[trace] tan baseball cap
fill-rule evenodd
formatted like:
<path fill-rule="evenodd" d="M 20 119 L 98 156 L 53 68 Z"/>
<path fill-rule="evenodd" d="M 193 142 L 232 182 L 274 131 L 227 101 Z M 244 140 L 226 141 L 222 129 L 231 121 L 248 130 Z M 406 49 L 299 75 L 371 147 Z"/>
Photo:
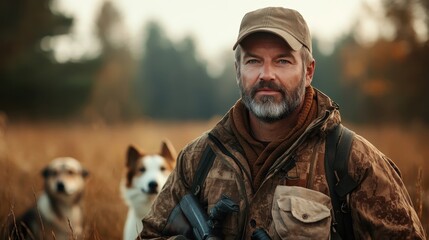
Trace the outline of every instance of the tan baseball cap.
<path fill-rule="evenodd" d="M 238 37 L 236 42 L 233 47 L 234 51 L 238 44 L 245 38 L 251 34 L 257 32 L 267 32 L 275 34 L 282 38 L 290 45 L 293 50 L 299 50 L 303 45 L 312 53 L 311 35 L 308 27 L 304 19 L 300 13 L 295 10 L 279 7 L 268 7 L 249 12 L 243 17 L 241 24 Z"/>

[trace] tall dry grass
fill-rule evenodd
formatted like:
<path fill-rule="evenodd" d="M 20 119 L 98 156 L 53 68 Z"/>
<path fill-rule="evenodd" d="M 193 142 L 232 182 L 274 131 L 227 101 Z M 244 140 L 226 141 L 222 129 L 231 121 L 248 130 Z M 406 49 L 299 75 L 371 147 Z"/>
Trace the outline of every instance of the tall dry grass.
<path fill-rule="evenodd" d="M 110 126 L 99 124 L 49 123 L 10 123 L 0 128 L 0 227 L 3 228 L 7 218 L 21 213 L 35 203 L 35 197 L 40 191 L 42 187 L 42 179 L 39 171 L 52 159 L 59 156 L 71 156 L 80 160 L 90 173 L 83 205 L 85 213 L 86 233 L 86 239 L 121 239 L 123 226 L 127 211 L 119 193 L 119 182 L 123 174 L 125 161 L 125 153 L 129 144 L 134 144 L 149 152 L 155 152 L 159 150 L 161 140 L 168 138 L 178 151 L 190 141 L 212 127 L 216 120 L 205 122 L 188 122 L 182 123 L 143 121 L 135 123 Z M 372 127 L 349 126 L 354 130 L 368 139 L 388 156 L 397 163 L 403 174 L 403 178 L 416 205 L 421 207 L 422 220 L 426 229 L 428 229 L 429 212 L 427 192 L 429 185 L 429 164 L 424 160 L 429 158 L 429 148 L 425 147 L 429 139 L 429 130 L 421 126 L 401 127 L 392 125 Z"/>

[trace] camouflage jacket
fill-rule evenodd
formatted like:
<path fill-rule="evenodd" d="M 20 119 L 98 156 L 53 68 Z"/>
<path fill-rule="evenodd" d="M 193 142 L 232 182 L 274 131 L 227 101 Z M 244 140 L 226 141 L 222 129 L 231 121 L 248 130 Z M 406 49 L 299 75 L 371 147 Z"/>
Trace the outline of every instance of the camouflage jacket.
<path fill-rule="evenodd" d="M 286 220 L 281 227 L 277 216 L 281 218 L 286 214 L 274 212 L 275 204 L 279 209 L 288 210 L 280 205 L 285 201 L 285 197 L 273 201 L 274 195 L 279 186 L 297 186 L 330 196 L 324 172 L 324 157 L 326 133 L 341 121 L 339 112 L 334 103 L 323 93 L 317 90 L 318 116 L 284 155 L 274 163 L 258 190 L 252 187 L 249 167 L 242 150 L 231 129 L 231 124 L 228 113 L 211 131 L 204 134 L 186 146 L 179 155 L 177 165 L 147 216 L 143 220 L 144 229 L 139 236 L 143 239 L 178 239 L 180 236 L 160 236 L 172 210 L 189 188 L 199 161 L 206 146 L 210 145 L 216 154 L 216 158 L 203 186 L 200 196 L 200 201 L 208 212 L 224 193 L 239 204 L 240 212 L 229 215 L 223 224 L 223 239 L 249 239 L 253 231 L 258 228 L 264 228 L 273 239 L 322 239 L 313 234 L 311 224 L 301 227 L 304 231 L 303 235 L 295 234 L 293 229 L 286 230 L 286 234 L 279 232 L 288 225 Z M 359 185 L 350 195 L 349 200 L 353 222 L 355 239 L 425 239 L 425 234 L 405 187 L 394 163 L 364 138 L 356 134 L 350 151 L 349 174 Z M 283 166 L 292 158 L 296 159 L 296 166 L 285 173 Z M 208 134 L 214 136 L 219 142 L 212 141 Z M 288 206 L 296 201 L 288 199 Z M 293 216 L 300 211 L 292 211 Z M 297 198 L 305 201 L 306 197 Z M 327 205 L 330 209 L 330 200 Z M 310 208 L 315 204 L 309 204 Z"/>

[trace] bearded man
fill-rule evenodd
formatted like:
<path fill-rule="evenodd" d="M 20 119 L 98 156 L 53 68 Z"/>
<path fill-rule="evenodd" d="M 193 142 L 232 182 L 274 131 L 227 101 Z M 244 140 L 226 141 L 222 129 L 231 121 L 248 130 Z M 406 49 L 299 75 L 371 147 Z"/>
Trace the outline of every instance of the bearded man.
<path fill-rule="evenodd" d="M 237 204 L 239 211 L 228 213 L 220 223 L 215 221 L 219 228 L 217 239 L 383 239 L 425 239 L 425 234 L 397 168 L 392 161 L 361 136 L 354 133 L 347 158 L 348 166 L 346 170 L 351 182 L 355 183 L 352 191 L 348 194 L 341 211 L 348 210 L 351 218 L 350 228 L 345 231 L 340 231 L 331 199 L 334 193 L 330 188 L 325 173 L 325 154 L 328 134 L 342 124 L 338 107 L 328 96 L 311 86 L 316 63 L 312 56 L 311 36 L 306 22 L 298 11 L 279 7 L 268 7 L 247 13 L 242 20 L 237 40 L 233 47 L 235 54 L 236 79 L 242 96 L 231 109 L 215 127 L 186 146 L 178 156 L 176 168 L 170 176 L 148 215 L 143 220 L 143 230 L 140 235 L 140 239 L 197 239 L 171 227 L 173 219 L 177 216 L 176 207 L 184 196 L 190 192 L 195 195 L 200 206 L 209 215 L 219 201 L 226 196 Z M 201 177 L 199 162 L 205 160 L 206 149 L 211 149 L 214 154 L 214 160 L 209 168 L 204 182 L 195 189 L 193 183 L 195 178 Z"/>

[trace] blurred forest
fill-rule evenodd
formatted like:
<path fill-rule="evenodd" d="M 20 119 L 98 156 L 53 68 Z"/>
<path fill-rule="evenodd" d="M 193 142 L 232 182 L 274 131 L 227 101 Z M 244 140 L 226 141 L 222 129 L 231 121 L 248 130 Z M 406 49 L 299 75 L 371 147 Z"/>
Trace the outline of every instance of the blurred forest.
<path fill-rule="evenodd" d="M 211 74 L 208 70 L 208 64 L 197 52 L 195 40 L 190 36 L 174 42 L 167 37 L 160 24 L 154 21 L 146 24 L 143 30 L 142 52 L 136 58 L 125 38 L 118 37 L 118 29 L 125 28 L 120 13 L 112 2 L 105 1 L 99 12 L 95 25 L 101 50 L 99 55 L 65 62 L 57 61 L 52 50 L 56 37 L 69 35 L 74 22 L 72 17 L 66 16 L 54 8 L 52 0 L 13 0 L 0 3 L 0 101 L 0 111 L 10 119 L 28 119 L 32 120 L 55 119 L 72 119 L 86 121 L 98 120 L 108 123 L 131 120 L 143 117 L 158 119 L 184 120 L 189 119 L 205 119 L 224 114 L 239 97 L 233 65 L 233 51 L 225 51 L 224 68 L 218 74 Z M 363 41 L 359 30 L 362 23 L 358 21 L 349 34 L 338 40 L 332 52 L 326 55 L 319 47 L 318 40 L 314 39 L 314 53 L 317 63 L 314 85 L 329 95 L 343 107 L 342 111 L 344 118 L 350 121 L 365 123 L 390 122 L 412 122 L 429 123 L 429 110 L 425 96 L 429 85 L 429 73 L 426 69 L 429 61 L 429 0 L 380 0 L 385 14 L 381 16 L 366 5 L 366 17 L 375 19 L 381 34 L 372 41 Z"/>

